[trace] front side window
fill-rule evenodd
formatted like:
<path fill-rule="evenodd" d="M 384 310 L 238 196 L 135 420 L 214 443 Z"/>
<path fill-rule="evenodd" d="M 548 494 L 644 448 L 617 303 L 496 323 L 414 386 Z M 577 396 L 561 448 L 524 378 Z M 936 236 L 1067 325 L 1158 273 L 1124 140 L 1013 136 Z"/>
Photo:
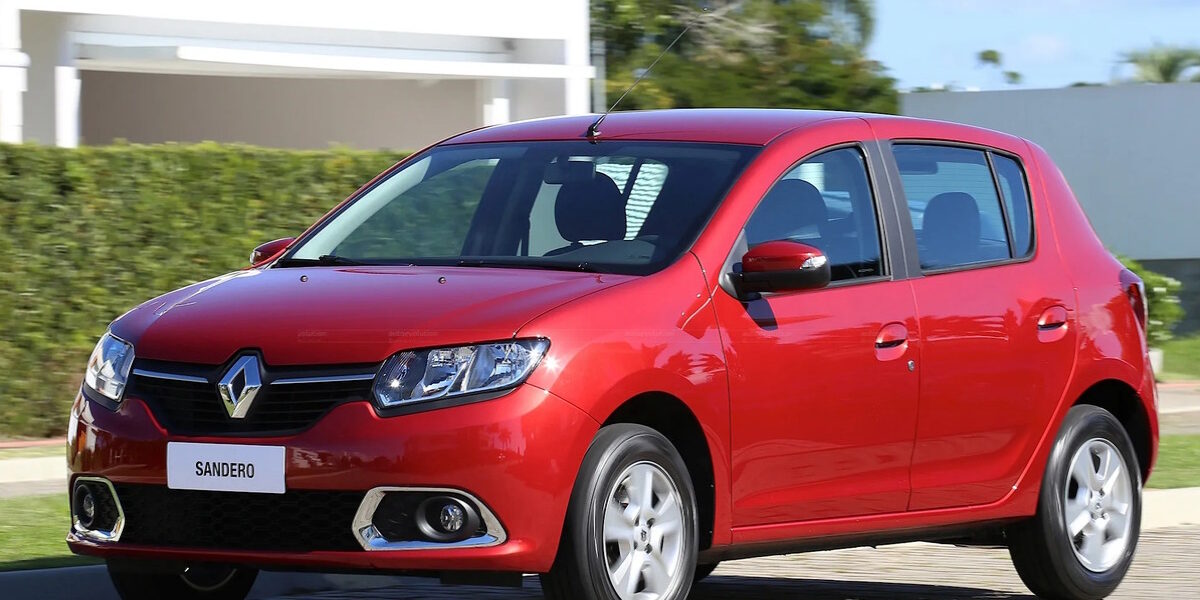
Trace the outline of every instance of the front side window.
<path fill-rule="evenodd" d="M 792 169 L 776 182 L 754 211 L 744 230 L 749 248 L 768 241 L 789 240 L 810 245 L 822 251 L 829 260 L 834 281 L 882 275 L 881 241 L 877 215 L 863 155 L 859 149 L 847 147 L 825 152 L 805 161 Z"/>
<path fill-rule="evenodd" d="M 382 180 L 328 220 L 276 266 L 304 264 L 419 264 L 546 268 L 644 274 L 658 270 L 679 256 L 697 235 L 733 181 L 759 149 L 748 146 L 698 143 L 572 141 L 493 143 L 435 147 Z"/>
<path fill-rule="evenodd" d="M 920 265 L 923 270 L 936 270 L 1012 258 L 1005 222 L 1005 217 L 985 151 L 936 145 L 897 144 L 893 148 L 917 242 Z"/>

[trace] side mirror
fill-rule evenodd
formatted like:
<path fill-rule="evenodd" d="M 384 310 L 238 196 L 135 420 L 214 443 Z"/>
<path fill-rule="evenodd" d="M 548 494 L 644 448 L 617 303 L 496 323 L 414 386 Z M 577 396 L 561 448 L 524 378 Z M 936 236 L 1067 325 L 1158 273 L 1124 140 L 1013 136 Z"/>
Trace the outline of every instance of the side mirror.
<path fill-rule="evenodd" d="M 822 288 L 831 282 L 831 269 L 827 258 L 819 249 L 802 243 L 781 240 L 763 243 L 753 248 L 742 257 L 742 273 L 732 273 L 731 277 L 741 298 L 753 293 L 787 291 Z"/>
<path fill-rule="evenodd" d="M 272 257 L 282 251 L 293 242 L 295 238 L 290 237 L 279 239 L 264 243 L 254 248 L 250 256 L 250 264 L 254 265 Z"/>

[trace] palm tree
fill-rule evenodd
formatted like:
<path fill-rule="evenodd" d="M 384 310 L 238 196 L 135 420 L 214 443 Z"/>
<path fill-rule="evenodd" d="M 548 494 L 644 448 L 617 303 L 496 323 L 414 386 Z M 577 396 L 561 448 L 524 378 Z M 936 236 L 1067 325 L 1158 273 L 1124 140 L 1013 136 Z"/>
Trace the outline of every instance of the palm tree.
<path fill-rule="evenodd" d="M 847 27 L 851 38 L 851 42 L 861 50 L 865 49 L 872 39 L 875 27 L 874 0 L 823 0 L 827 14 L 836 22 Z"/>
<path fill-rule="evenodd" d="M 1001 71 L 1001 74 L 1005 82 L 1010 85 L 1018 85 L 1023 82 L 1023 77 L 1021 73 L 1013 70 L 1003 70 L 1003 56 L 999 51 L 992 49 L 987 49 L 979 52 L 976 57 L 979 66 L 997 69 Z"/>
<path fill-rule="evenodd" d="M 1135 71 L 1134 80 L 1147 83 L 1168 83 L 1186 81 L 1188 74 L 1195 69 L 1200 68 L 1200 48 L 1162 45 L 1156 45 L 1150 48 L 1126 52 L 1121 56 L 1120 63 L 1132 65 Z M 1200 81 L 1200 72 L 1193 74 L 1192 81 Z"/>

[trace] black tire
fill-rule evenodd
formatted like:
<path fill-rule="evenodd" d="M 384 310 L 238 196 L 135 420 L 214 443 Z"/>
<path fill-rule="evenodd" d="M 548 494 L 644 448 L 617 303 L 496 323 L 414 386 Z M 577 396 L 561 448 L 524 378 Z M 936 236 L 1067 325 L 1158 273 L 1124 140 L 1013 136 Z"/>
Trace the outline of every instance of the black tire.
<path fill-rule="evenodd" d="M 696 561 L 698 537 L 695 494 L 686 466 L 674 446 L 657 431 L 640 425 L 616 424 L 602 428 L 593 441 L 583 461 L 572 493 L 558 554 L 550 572 L 540 576 L 545 597 L 551 600 L 621 600 L 609 578 L 608 560 L 601 536 L 605 508 L 610 492 L 619 484 L 617 480 L 627 468 L 638 463 L 651 463 L 667 475 L 679 494 L 682 519 L 679 565 L 660 600 L 684 600 L 691 590 Z"/>
<path fill-rule="evenodd" d="M 200 565 L 188 568 L 181 572 L 163 569 L 151 564 L 141 564 L 134 562 L 109 562 L 107 566 L 109 577 L 122 600 L 245 600 L 259 572 L 253 569 Z"/>
<path fill-rule="evenodd" d="M 1112 414 L 1096 406 L 1080 405 L 1071 409 L 1065 418 L 1051 451 L 1041 488 L 1037 514 L 1034 518 L 1010 530 L 1009 550 L 1016 570 L 1027 587 L 1038 597 L 1053 600 L 1099 600 L 1111 594 L 1122 581 L 1133 559 L 1140 531 L 1141 509 L 1141 473 L 1134 449 L 1126 431 Z M 1112 566 L 1102 571 L 1089 570 L 1077 556 L 1073 540 L 1068 531 L 1065 502 L 1069 486 L 1066 482 L 1073 457 L 1089 440 L 1104 440 L 1116 448 L 1124 462 L 1132 493 L 1128 518 L 1130 525 L 1127 547 Z"/>
<path fill-rule="evenodd" d="M 705 579 L 711 575 L 719 565 L 719 563 L 712 563 L 710 564 L 698 564 L 696 567 L 695 573 L 693 577 L 693 582 L 699 582 Z"/>

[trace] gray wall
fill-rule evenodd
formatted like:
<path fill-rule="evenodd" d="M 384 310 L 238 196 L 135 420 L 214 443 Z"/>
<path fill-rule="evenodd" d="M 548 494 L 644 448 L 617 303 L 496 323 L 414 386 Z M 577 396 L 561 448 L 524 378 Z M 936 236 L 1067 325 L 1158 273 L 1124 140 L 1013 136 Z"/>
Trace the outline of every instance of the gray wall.
<path fill-rule="evenodd" d="M 1046 148 L 1064 173 L 1098 233 L 1111 250 L 1138 259 L 1200 259 L 1200 158 L 1197 145 L 1200 140 L 1200 84 L 1174 84 L 1166 85 L 1126 85 L 1038 90 L 903 94 L 900 109 L 905 115 L 961 122 L 995 129 L 1027 138 Z"/>
<path fill-rule="evenodd" d="M 1098 234 L 1111 250 L 1141 260 L 1146 267 L 1179 279 L 1184 284 L 1180 298 L 1187 315 L 1176 331 L 1182 333 L 1200 331 L 1200 150 L 1200 83 L 1159 85 L 1126 85 L 1038 90 L 903 94 L 900 109 L 905 115 L 961 122 L 990 128 L 1025 137 L 1044 147 L 1061 167 Z"/>
<path fill-rule="evenodd" d="M 81 130 L 83 144 L 106 144 L 119 137 L 133 142 L 194 141 L 242 142 L 266 146 L 296 148 L 326 148 L 335 143 L 366 149 L 385 148 L 415 150 L 440 139 L 483 124 L 476 80 L 448 80 L 434 81 L 267 78 L 171 75 L 82 71 Z"/>

